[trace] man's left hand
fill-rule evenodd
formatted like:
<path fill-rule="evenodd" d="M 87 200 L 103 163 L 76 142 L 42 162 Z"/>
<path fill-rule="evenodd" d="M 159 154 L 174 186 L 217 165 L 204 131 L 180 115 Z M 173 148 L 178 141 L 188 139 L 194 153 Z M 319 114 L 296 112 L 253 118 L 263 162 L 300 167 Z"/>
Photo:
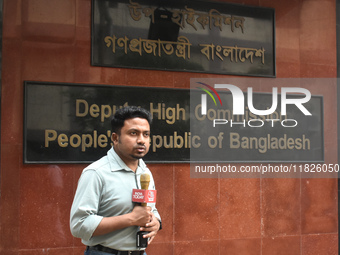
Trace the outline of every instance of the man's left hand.
<path fill-rule="evenodd" d="M 140 228 L 141 231 L 145 231 L 149 232 L 148 234 L 143 236 L 145 238 L 150 238 L 148 244 L 150 244 L 153 240 L 157 233 L 160 227 L 160 223 L 158 219 L 157 219 L 153 213 L 152 214 L 152 218 L 150 222 L 145 225 L 145 226 Z"/>

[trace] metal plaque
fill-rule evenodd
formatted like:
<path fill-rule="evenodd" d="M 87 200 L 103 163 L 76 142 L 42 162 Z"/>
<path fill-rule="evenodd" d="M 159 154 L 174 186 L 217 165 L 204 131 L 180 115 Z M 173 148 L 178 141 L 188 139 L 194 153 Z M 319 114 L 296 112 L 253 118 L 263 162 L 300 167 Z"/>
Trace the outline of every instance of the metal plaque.
<path fill-rule="evenodd" d="M 148 69 L 178 71 L 244 75 L 270 77 L 276 76 L 275 65 L 275 9 L 217 2 L 190 0 L 183 1 L 179 0 L 166 1 L 154 0 L 122 0 L 118 1 L 104 0 L 92 0 L 92 44 L 91 63 L 95 66 L 122 67 Z"/>
<path fill-rule="evenodd" d="M 206 115 L 202 114 L 202 95 L 215 94 L 200 83 L 208 84 L 204 79 L 194 79 L 191 89 L 177 89 L 146 87 L 92 85 L 38 82 L 25 82 L 24 127 L 24 163 L 90 163 L 105 155 L 111 146 L 111 135 L 110 118 L 119 107 L 130 105 L 140 106 L 152 112 L 151 138 L 150 151 L 144 159 L 148 162 L 168 163 L 185 162 L 322 162 L 324 158 L 323 113 L 323 96 L 313 96 L 304 106 L 313 114 L 307 117 L 293 105 L 287 105 L 287 116 L 282 116 L 280 103 L 273 113 L 262 116 L 255 116 L 246 105 L 244 115 L 233 115 L 233 96 L 225 91 L 217 91 L 220 101 L 215 97 L 215 102 L 208 96 Z M 269 93 L 253 93 L 253 106 L 257 109 L 264 109 L 271 106 L 274 96 Z M 278 92 L 276 100 L 281 102 L 281 96 Z M 244 101 L 247 102 L 248 95 L 244 94 Z"/>

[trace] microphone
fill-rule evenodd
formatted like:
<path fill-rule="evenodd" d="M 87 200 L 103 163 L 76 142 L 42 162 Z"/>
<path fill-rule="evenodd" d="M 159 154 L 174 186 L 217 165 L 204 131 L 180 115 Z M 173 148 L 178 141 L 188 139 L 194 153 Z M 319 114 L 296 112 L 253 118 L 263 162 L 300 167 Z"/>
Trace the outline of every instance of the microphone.
<path fill-rule="evenodd" d="M 156 201 L 157 190 L 150 190 L 148 189 L 150 181 L 150 175 L 148 174 L 142 174 L 140 178 L 140 181 L 141 189 L 133 189 L 132 197 L 132 201 L 134 202 L 141 203 L 142 206 L 147 206 L 147 203 L 155 203 Z"/>
<path fill-rule="evenodd" d="M 150 181 L 150 175 L 146 173 L 141 175 L 140 180 L 141 189 L 133 189 L 132 200 L 134 202 L 140 202 L 143 207 L 146 207 L 148 202 L 155 202 L 156 200 L 156 190 L 148 190 Z M 137 232 L 136 241 L 136 246 L 139 248 L 146 248 L 148 244 L 148 238 L 143 238 L 143 234 L 144 235 L 149 233 L 145 231 L 139 231 Z"/>
<path fill-rule="evenodd" d="M 140 178 L 141 189 L 144 190 L 148 190 L 150 181 L 150 175 L 145 173 L 146 174 L 142 174 Z M 147 206 L 147 203 L 145 202 L 141 204 L 143 205 L 141 206 Z"/>

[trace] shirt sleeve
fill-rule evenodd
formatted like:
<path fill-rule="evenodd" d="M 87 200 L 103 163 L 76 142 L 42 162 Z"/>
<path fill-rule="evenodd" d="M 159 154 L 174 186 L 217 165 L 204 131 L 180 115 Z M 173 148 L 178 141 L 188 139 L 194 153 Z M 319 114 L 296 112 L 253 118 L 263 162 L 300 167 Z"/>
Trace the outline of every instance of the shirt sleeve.
<path fill-rule="evenodd" d="M 95 170 L 89 170 L 84 170 L 78 182 L 78 185 L 74 199 L 71 209 L 70 218 L 70 227 L 72 235 L 87 241 L 92 237 L 93 233 L 103 218 L 102 216 L 97 215 L 103 183 L 100 177 Z"/>

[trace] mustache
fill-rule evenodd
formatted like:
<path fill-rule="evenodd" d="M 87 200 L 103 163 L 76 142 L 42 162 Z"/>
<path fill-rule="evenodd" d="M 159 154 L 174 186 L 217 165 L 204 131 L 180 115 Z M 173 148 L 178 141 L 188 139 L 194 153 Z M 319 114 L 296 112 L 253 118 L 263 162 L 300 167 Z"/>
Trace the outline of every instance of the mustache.
<path fill-rule="evenodd" d="M 146 145 L 144 144 L 140 144 L 134 147 L 137 148 L 142 148 L 146 149 Z"/>

